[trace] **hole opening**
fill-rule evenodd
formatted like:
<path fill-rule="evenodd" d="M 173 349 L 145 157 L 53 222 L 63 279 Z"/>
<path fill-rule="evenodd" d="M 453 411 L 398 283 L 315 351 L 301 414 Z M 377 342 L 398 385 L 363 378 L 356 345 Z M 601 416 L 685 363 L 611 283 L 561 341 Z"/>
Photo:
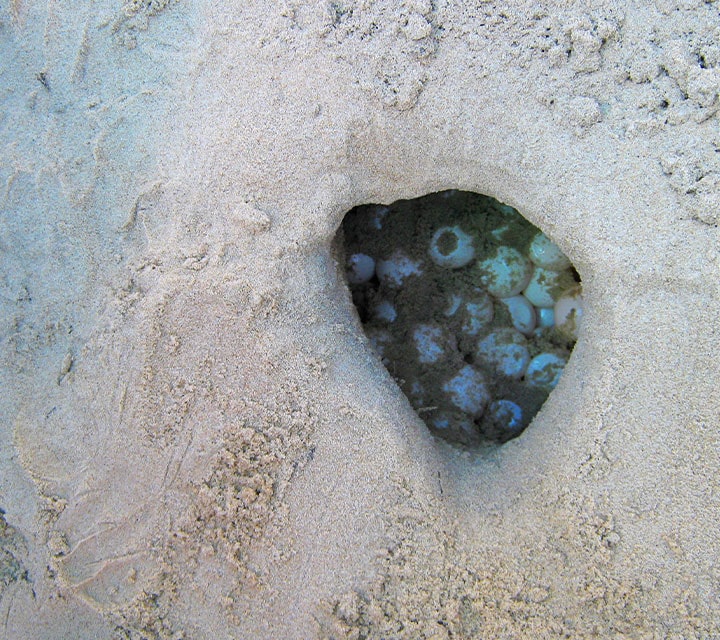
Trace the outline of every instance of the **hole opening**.
<path fill-rule="evenodd" d="M 556 244 L 516 210 L 486 195 L 452 189 L 386 205 L 370 204 L 357 206 L 347 213 L 340 228 L 348 284 L 357 312 L 370 344 L 432 434 L 465 447 L 505 442 L 520 435 L 539 411 L 559 379 L 577 339 L 577 329 L 582 316 L 582 289 L 578 272 Z"/>

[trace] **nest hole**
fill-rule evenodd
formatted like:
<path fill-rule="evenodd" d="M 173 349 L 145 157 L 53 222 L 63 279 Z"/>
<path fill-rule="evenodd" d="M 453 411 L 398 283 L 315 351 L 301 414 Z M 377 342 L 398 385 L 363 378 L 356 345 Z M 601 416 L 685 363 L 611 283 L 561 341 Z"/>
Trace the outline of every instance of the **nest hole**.
<path fill-rule="evenodd" d="M 556 386 L 577 339 L 578 324 L 582 315 L 582 294 L 579 274 L 557 245 L 516 210 L 487 195 L 451 190 L 386 205 L 368 204 L 356 207 L 346 214 L 341 229 L 348 286 L 369 343 L 434 436 L 465 446 L 505 442 L 521 435 Z"/>

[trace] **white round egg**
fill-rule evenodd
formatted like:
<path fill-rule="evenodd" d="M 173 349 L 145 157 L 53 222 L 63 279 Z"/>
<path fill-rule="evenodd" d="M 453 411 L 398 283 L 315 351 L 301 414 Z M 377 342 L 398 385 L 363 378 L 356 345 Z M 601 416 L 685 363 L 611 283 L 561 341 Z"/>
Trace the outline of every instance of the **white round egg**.
<path fill-rule="evenodd" d="M 449 397 L 452 404 L 462 412 L 475 417 L 481 415 L 490 400 L 490 391 L 482 373 L 470 365 L 465 365 L 454 377 L 444 383 L 442 389 Z"/>
<path fill-rule="evenodd" d="M 354 284 L 362 284 L 368 282 L 375 275 L 375 260 L 371 257 L 362 253 L 357 253 L 350 256 L 347 260 L 347 275 L 349 283 Z"/>
<path fill-rule="evenodd" d="M 444 355 L 445 351 L 444 345 L 446 341 L 442 330 L 439 326 L 424 324 L 420 324 L 415 327 L 412 336 L 418 355 L 418 361 L 423 364 L 432 364 L 437 362 Z"/>
<path fill-rule="evenodd" d="M 539 328 L 549 328 L 554 326 L 555 322 L 555 316 L 554 309 L 550 308 L 546 308 L 536 307 L 537 324 Z"/>
<path fill-rule="evenodd" d="M 554 307 L 555 302 L 561 295 L 566 290 L 577 284 L 569 270 L 560 272 L 545 269 L 537 266 L 533 271 L 528 283 L 522 294 L 536 307 L 550 308 Z"/>
<path fill-rule="evenodd" d="M 430 424 L 435 431 L 443 437 L 448 438 L 469 444 L 477 441 L 478 437 L 477 429 L 471 417 L 463 417 L 462 414 L 456 415 L 452 415 L 442 412 L 430 419 Z"/>
<path fill-rule="evenodd" d="M 529 336 L 533 333 L 536 325 L 536 314 L 535 307 L 523 295 L 519 295 L 508 298 L 500 299 L 509 311 L 513 325 L 522 334 Z"/>
<path fill-rule="evenodd" d="M 487 414 L 491 421 L 497 425 L 509 431 L 516 431 L 523 427 L 523 413 L 521 407 L 515 402 L 505 399 L 500 399 L 492 402 L 488 407 Z"/>
<path fill-rule="evenodd" d="M 540 232 L 533 239 L 529 247 L 528 254 L 531 261 L 537 266 L 546 269 L 557 271 L 561 271 L 566 269 L 571 266 L 571 262 L 554 242 L 547 237 L 544 233 Z"/>
<path fill-rule="evenodd" d="M 372 311 L 373 319 L 384 322 L 391 323 L 395 321 L 397 317 L 397 311 L 394 305 L 389 300 L 381 300 L 373 307 Z"/>
<path fill-rule="evenodd" d="M 520 379 L 524 374 L 530 360 L 526 338 L 515 329 L 506 328 L 493 331 L 480 341 L 476 350 L 476 357 L 494 367 L 497 372 L 513 379 Z"/>
<path fill-rule="evenodd" d="M 476 290 L 475 295 L 463 304 L 463 310 L 464 322 L 461 329 L 464 333 L 470 336 L 475 336 L 479 334 L 481 330 L 492 322 L 494 315 L 494 308 L 492 300 L 486 293 L 481 290 Z"/>
<path fill-rule="evenodd" d="M 396 250 L 387 260 L 378 260 L 376 264 L 376 272 L 379 279 L 385 284 L 395 287 L 401 287 L 405 279 L 412 275 L 422 275 L 421 262 L 412 260 L 400 250 Z"/>
<path fill-rule="evenodd" d="M 512 247 L 500 246 L 494 256 L 478 263 L 479 280 L 491 295 L 500 298 L 510 297 L 519 294 L 527 285 L 532 274 L 532 264 L 519 252 Z"/>
<path fill-rule="evenodd" d="M 551 353 L 541 353 L 533 358 L 529 363 L 525 375 L 525 380 L 529 385 L 551 389 L 557 385 L 566 363 L 565 358 L 559 356 Z"/>
<path fill-rule="evenodd" d="M 437 230 L 431 239 L 429 253 L 433 262 L 442 268 L 456 269 L 465 266 L 475 258 L 475 251 L 472 237 L 457 226 L 449 227 L 445 226 Z"/>
<path fill-rule="evenodd" d="M 580 320 L 583 314 L 583 301 L 581 288 L 578 286 L 567 291 L 559 298 L 555 304 L 554 311 L 554 322 L 560 332 L 569 338 L 577 341 L 577 333 Z"/>

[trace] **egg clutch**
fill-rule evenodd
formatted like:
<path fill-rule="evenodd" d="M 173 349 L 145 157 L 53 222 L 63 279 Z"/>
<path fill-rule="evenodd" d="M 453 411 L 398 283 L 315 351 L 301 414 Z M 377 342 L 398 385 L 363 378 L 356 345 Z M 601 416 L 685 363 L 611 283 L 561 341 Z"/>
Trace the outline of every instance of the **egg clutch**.
<path fill-rule="evenodd" d="M 485 442 L 504 442 L 519 435 L 527 427 L 558 381 L 575 343 L 583 308 L 580 277 L 560 248 L 516 210 L 488 196 L 453 190 L 385 205 L 363 205 L 348 212 L 342 226 L 347 278 L 352 297 L 370 344 L 432 433 L 451 441 L 471 446 Z"/>

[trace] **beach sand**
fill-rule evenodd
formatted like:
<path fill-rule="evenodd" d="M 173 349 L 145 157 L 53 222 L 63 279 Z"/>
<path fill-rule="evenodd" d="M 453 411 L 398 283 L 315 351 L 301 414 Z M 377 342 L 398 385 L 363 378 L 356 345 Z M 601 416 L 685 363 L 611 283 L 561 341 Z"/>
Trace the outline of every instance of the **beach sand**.
<path fill-rule="evenodd" d="M 655 3 L 462 2 L 443 0 L 223 3 L 149 0 L 60 3 L 0 1 L 0 344 L 0 638 L 707 638 L 720 636 L 720 388 L 720 129 L 720 7 L 711 0 L 659 0 Z M 463 451 L 433 438 L 369 346 L 352 304 L 334 239 L 345 212 L 362 203 L 387 203 L 446 189 L 472 190 L 512 205 L 559 244 L 581 275 L 586 307 L 577 345 L 556 390 L 521 437 L 491 450 Z"/>

